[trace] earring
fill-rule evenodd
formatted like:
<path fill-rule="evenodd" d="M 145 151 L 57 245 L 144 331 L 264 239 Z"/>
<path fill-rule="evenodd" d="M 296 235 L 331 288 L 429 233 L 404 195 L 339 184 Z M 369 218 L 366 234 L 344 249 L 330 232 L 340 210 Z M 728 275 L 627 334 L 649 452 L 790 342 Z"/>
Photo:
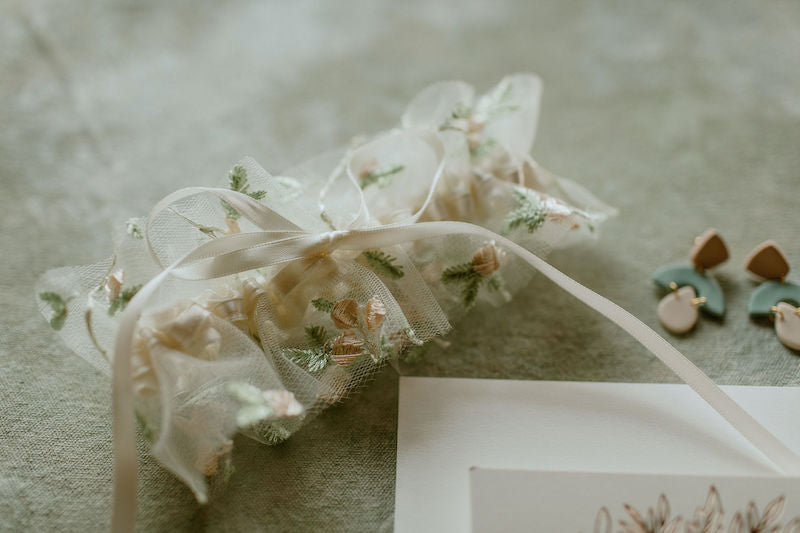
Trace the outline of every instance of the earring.
<path fill-rule="evenodd" d="M 667 265 L 658 269 L 653 276 L 654 282 L 662 288 L 673 291 L 660 300 L 657 311 L 659 319 L 664 327 L 673 334 L 680 334 L 688 332 L 695 326 L 698 316 L 698 306 L 704 313 L 717 318 L 723 318 L 725 311 L 725 303 L 721 288 L 716 280 L 708 275 L 705 271 L 726 261 L 729 256 L 726 244 L 715 229 L 709 229 L 695 239 L 695 243 L 690 253 L 692 265 L 679 264 Z"/>
<path fill-rule="evenodd" d="M 800 309 L 794 306 L 800 306 L 800 285 L 785 280 L 790 268 L 786 256 L 774 241 L 768 240 L 758 246 L 751 252 L 746 261 L 745 269 L 764 281 L 753 292 L 748 303 L 748 312 L 751 317 L 769 317 L 773 320 L 777 337 L 786 346 L 795 350 L 800 350 Z"/>

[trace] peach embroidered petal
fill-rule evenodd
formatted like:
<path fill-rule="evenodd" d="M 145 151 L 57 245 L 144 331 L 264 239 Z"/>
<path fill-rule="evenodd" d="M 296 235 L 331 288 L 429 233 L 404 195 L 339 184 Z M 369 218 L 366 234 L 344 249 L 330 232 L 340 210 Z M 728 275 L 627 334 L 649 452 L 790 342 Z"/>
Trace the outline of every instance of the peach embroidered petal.
<path fill-rule="evenodd" d="M 379 330 L 386 318 L 386 309 L 382 301 L 376 297 L 373 297 L 366 303 L 364 311 L 365 321 L 367 328 L 370 332 L 375 333 Z"/>
<path fill-rule="evenodd" d="M 500 253 L 498 249 L 495 245 L 490 243 L 485 245 L 474 254 L 471 263 L 474 271 L 483 277 L 490 277 L 500 266 Z"/>
<path fill-rule="evenodd" d="M 335 325 L 338 329 L 345 330 L 358 327 L 359 323 L 359 307 L 356 301 L 348 298 L 336 302 L 331 313 L 331 317 Z"/>

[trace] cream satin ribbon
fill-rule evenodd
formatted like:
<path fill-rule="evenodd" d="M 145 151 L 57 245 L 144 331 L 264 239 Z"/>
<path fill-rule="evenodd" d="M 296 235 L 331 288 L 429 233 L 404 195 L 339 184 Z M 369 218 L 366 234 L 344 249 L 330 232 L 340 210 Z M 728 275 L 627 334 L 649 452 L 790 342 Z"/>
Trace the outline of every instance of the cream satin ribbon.
<path fill-rule="evenodd" d="M 133 531 L 136 511 L 137 471 L 136 438 L 131 370 L 133 340 L 137 322 L 147 302 L 164 280 L 171 276 L 192 280 L 209 280 L 245 271 L 294 261 L 342 250 L 362 250 L 387 247 L 427 238 L 455 235 L 472 235 L 490 240 L 525 261 L 563 289 L 619 326 L 662 361 L 760 451 L 783 475 L 800 476 L 800 457 L 765 428 L 725 393 L 705 374 L 657 333 L 621 307 L 580 284 L 516 243 L 477 225 L 451 221 L 417 223 L 413 221 L 371 228 L 351 229 L 318 233 L 307 232 L 245 195 L 223 189 L 191 188 L 176 192 L 159 203 L 153 213 L 179 199 L 199 193 L 211 193 L 226 201 L 264 231 L 222 237 L 203 244 L 173 263 L 140 289 L 123 312 L 115 343 L 113 366 L 114 492 L 112 530 L 119 533 Z"/>

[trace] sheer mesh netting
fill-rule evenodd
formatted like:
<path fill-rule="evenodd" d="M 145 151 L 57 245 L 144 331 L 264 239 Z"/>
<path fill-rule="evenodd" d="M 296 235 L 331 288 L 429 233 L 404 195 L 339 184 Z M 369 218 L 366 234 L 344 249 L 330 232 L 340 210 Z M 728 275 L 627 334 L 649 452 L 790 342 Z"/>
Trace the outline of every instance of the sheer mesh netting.
<path fill-rule="evenodd" d="M 383 248 L 325 250 L 276 264 L 271 260 L 234 274 L 193 280 L 178 274 L 166 279 L 150 299 L 135 328 L 131 365 L 137 417 L 157 459 L 189 485 L 202 502 L 206 497 L 208 478 L 229 473 L 232 436 L 238 431 L 266 444 L 282 442 L 320 411 L 356 392 L 385 363 L 394 361 L 449 330 L 451 322 L 477 305 L 501 305 L 527 282 L 533 271 L 490 239 L 464 235 L 417 239 Z M 410 105 L 399 128 L 337 152 L 325 154 L 273 177 L 250 158 L 233 167 L 225 184 L 229 197 L 199 189 L 164 200 L 146 219 L 130 220 L 119 226 L 113 257 L 90 266 L 57 269 L 44 274 L 37 288 L 40 310 L 75 352 L 108 374 L 121 314 L 140 289 L 168 266 L 207 242 L 237 242 L 251 234 L 274 235 L 276 240 L 294 236 L 441 221 L 464 221 L 482 226 L 542 256 L 554 247 L 590 236 L 611 210 L 578 185 L 548 173 L 529 157 L 538 114 L 540 82 L 534 75 L 509 76 L 485 96 L 475 99 L 472 88 L 460 82 L 440 83 L 422 92 Z M 224 198 L 246 198 L 241 204 Z"/>

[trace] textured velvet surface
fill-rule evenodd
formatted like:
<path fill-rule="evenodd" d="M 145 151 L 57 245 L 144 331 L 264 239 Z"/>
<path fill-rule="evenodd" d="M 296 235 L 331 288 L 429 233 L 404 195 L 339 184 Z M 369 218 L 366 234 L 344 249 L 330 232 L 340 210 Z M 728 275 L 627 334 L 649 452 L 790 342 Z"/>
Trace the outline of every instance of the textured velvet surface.
<path fill-rule="evenodd" d="M 800 173 L 800 5 L 793 2 L 471 2 L 351 3 L 45 2 L 10 1 L 0 6 L 0 285 L 0 530 L 105 530 L 110 522 L 111 470 L 110 383 L 62 345 L 35 310 L 32 283 L 48 267 L 97 261 L 110 251 L 110 225 L 145 212 L 163 195 L 185 185 L 215 183 L 240 156 L 251 155 L 273 172 L 349 140 L 353 135 L 390 128 L 417 90 L 439 79 L 464 79 L 486 90 L 508 72 L 537 71 L 546 88 L 534 156 L 541 164 L 584 185 L 621 210 L 595 242 L 550 255 L 553 264 L 661 330 L 654 313 L 659 296 L 648 277 L 660 264 L 686 259 L 694 235 L 714 225 L 728 241 L 733 259 L 716 270 L 729 304 L 724 322 L 703 319 L 696 331 L 672 342 L 722 384 L 800 385 L 800 356 L 779 345 L 770 326 L 748 321 L 745 304 L 753 287 L 741 267 L 747 251 L 768 237 L 781 242 L 792 264 L 800 269 L 798 218 Z M 237 471 L 206 507 L 197 506 L 190 492 L 140 450 L 139 528 L 144 531 L 305 531 L 392 530 L 395 457 L 397 373 L 388 367 L 363 394 L 325 413 L 282 446 L 271 448 L 237 437 L 234 455 Z M 449 348 L 433 347 L 418 364 L 401 366 L 404 373 L 418 375 L 567 380 L 671 382 L 676 378 L 630 338 L 539 276 L 500 312 L 481 308 L 456 325 Z"/>

